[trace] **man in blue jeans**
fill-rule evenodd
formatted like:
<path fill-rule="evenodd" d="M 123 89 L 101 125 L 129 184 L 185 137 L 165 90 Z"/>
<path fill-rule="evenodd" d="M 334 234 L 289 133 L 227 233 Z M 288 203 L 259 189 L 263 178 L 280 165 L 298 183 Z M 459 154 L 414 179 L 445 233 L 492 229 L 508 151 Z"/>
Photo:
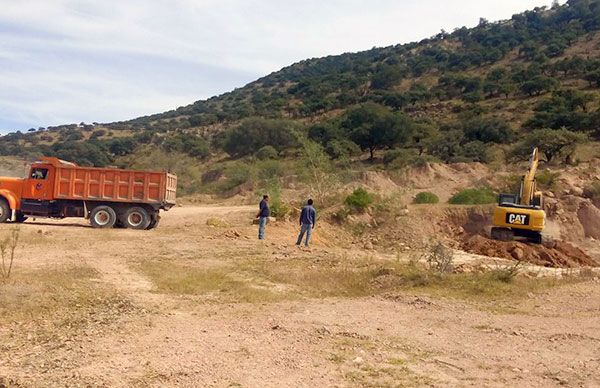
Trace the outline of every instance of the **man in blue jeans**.
<path fill-rule="evenodd" d="M 266 193 L 259 205 L 259 211 L 256 216 L 259 220 L 259 224 L 258 239 L 260 240 L 264 240 L 265 231 L 265 227 L 267 222 L 270 215 L 270 209 L 268 205 L 269 197 Z"/>
<path fill-rule="evenodd" d="M 300 222 L 301 230 L 296 243 L 299 246 L 301 243 L 305 233 L 306 233 L 306 237 L 305 246 L 308 247 L 310 241 L 311 235 L 316 223 L 316 211 L 313 206 L 313 200 L 309 199 L 306 206 L 304 206 L 301 212 L 300 217 Z"/>

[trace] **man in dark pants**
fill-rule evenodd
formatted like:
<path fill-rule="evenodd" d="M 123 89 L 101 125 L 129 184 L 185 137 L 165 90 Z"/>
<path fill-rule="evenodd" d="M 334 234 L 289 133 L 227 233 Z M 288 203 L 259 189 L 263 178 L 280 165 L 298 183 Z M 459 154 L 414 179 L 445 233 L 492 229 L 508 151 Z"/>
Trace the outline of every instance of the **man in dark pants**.
<path fill-rule="evenodd" d="M 301 243 L 305 233 L 306 233 L 306 237 L 305 246 L 308 248 L 311 237 L 312 231 L 315 227 L 317 214 L 313 206 L 313 200 L 309 199 L 306 206 L 304 206 L 301 212 L 300 217 L 300 222 L 301 230 L 296 243 L 299 246 Z"/>
<path fill-rule="evenodd" d="M 259 224 L 258 239 L 263 241 L 265 233 L 265 227 L 267 222 L 270 215 L 270 209 L 268 205 L 269 197 L 266 193 L 259 205 L 259 211 L 256 216 L 259 220 Z"/>

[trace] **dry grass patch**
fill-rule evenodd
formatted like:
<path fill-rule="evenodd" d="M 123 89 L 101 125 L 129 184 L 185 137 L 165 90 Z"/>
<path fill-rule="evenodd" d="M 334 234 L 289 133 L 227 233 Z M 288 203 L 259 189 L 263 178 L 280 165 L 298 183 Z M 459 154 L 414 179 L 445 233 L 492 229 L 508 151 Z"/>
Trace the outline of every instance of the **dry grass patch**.
<path fill-rule="evenodd" d="M 67 267 L 54 267 L 27 272 L 21 271 L 14 273 L 8 282 L 0 285 L 0 322 L 5 324 L 25 322 L 29 325 L 41 325 L 52 331 L 62 328 L 76 329 L 84 326 L 91 321 L 109 323 L 114 321 L 115 316 L 131 308 L 131 304 L 106 285 L 97 281 L 98 273 L 90 267 L 82 265 Z"/>
<path fill-rule="evenodd" d="M 337 365 L 341 374 L 352 386 L 371 387 L 392 387 L 432 385 L 435 381 L 412 370 L 411 366 L 419 360 L 431 355 L 425 352 L 417 351 L 412 347 L 403 344 L 401 340 L 394 338 L 390 338 L 383 341 L 376 338 L 360 337 L 342 337 L 338 332 L 333 351 L 330 355 L 326 358 Z"/>
<path fill-rule="evenodd" d="M 417 374 L 411 370 L 407 366 L 397 365 L 393 365 L 385 366 L 377 364 L 365 364 L 356 367 L 352 370 L 344 373 L 344 378 L 354 385 L 362 387 L 403 387 L 426 386 L 430 386 L 434 385 L 434 380 L 426 376 Z"/>
<path fill-rule="evenodd" d="M 260 260 L 248 261 L 240 265 L 240 269 L 252 273 L 254 277 L 262 278 L 272 283 L 289 285 L 303 296 L 316 298 L 333 297 L 355 297 L 379 295 L 394 292 L 408 291 L 464 299 L 491 300 L 512 300 L 523 297 L 532 292 L 538 292 L 551 287 L 570 282 L 570 280 L 561 281 L 553 279 L 530 279 L 522 277 L 507 277 L 504 270 L 495 270 L 479 273 L 441 273 L 419 263 L 409 263 L 371 258 L 352 259 L 344 257 L 339 259 L 325 260 L 291 260 L 274 263 Z"/>
<path fill-rule="evenodd" d="M 14 371 L 6 377 L 5 386 L 53 386 L 64 385 L 65 381 L 78 386 L 93 386 L 98 384 L 83 377 L 73 377 L 72 370 L 79 367 L 79 361 L 89 357 L 82 344 L 115 331 L 124 329 L 123 318 L 140 312 L 110 287 L 103 283 L 97 281 L 97 272 L 91 268 L 84 265 L 68 267 L 53 267 L 27 272 L 21 271 L 14 273 L 9 282 L 0 285 L 0 353 L 6 357 L 1 361 L 6 371 Z M 3 381 L 0 375 L 0 387 Z"/>
<path fill-rule="evenodd" d="M 171 261 L 146 261 L 140 264 L 140 271 L 154 282 L 156 292 L 171 294 L 196 295 L 202 295 L 211 300 L 223 302 L 260 302 L 281 300 L 283 296 L 265 287 L 255 280 L 238 279 L 233 271 L 227 268 L 201 268 L 184 265 Z"/>
<path fill-rule="evenodd" d="M 479 273 L 440 273 L 421 263 L 410 263 L 366 257 L 356 258 L 329 255 L 325 257 L 308 257 L 272 261 L 259 258 L 250 258 L 207 268 L 195 266 L 181 261 L 146 261 L 139 265 L 140 270 L 154 282 L 157 292 L 188 295 L 200 295 L 217 302 L 269 302 L 301 298 L 316 298 L 339 297 L 349 298 L 382 295 L 392 295 L 396 292 L 407 292 L 481 301 L 512 301 L 549 288 L 572 282 L 574 280 L 540 279 L 508 276 L 504 270 L 495 270 Z"/>

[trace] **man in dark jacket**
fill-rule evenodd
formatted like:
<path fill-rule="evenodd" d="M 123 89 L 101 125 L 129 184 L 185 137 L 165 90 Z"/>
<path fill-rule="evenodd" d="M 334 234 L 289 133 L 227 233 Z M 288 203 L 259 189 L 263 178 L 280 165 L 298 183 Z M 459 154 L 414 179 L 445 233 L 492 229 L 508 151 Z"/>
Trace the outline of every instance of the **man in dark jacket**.
<path fill-rule="evenodd" d="M 317 216 L 316 211 L 313 206 L 313 200 L 309 199 L 306 206 L 304 206 L 301 212 L 299 221 L 301 229 L 296 244 L 298 247 L 301 243 L 305 233 L 306 233 L 306 237 L 305 246 L 308 247 L 311 237 L 312 231 L 315 227 L 316 221 Z"/>
<path fill-rule="evenodd" d="M 266 193 L 259 205 L 259 211 L 256 216 L 259 220 L 259 224 L 258 237 L 259 240 L 263 240 L 265 233 L 265 227 L 267 222 L 270 215 L 270 209 L 268 205 L 269 197 Z"/>

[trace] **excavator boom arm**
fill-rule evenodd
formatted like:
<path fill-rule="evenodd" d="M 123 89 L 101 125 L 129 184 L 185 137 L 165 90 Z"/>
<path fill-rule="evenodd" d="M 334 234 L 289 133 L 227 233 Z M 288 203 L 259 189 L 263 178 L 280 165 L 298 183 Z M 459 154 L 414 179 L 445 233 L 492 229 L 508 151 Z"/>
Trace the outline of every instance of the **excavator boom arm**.
<path fill-rule="evenodd" d="M 531 206 L 536 188 L 535 180 L 535 176 L 538 168 L 539 160 L 538 148 L 534 148 L 530 160 L 529 168 L 523 178 L 521 185 L 520 200 L 520 204 L 523 205 Z"/>

